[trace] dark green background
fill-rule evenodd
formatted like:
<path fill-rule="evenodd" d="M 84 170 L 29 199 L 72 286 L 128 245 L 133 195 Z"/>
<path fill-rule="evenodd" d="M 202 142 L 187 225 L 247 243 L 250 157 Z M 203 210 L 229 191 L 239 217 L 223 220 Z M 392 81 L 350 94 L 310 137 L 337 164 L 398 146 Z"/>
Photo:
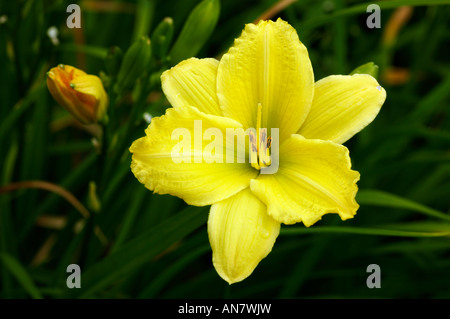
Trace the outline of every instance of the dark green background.
<path fill-rule="evenodd" d="M 381 5 L 381 29 L 369 29 L 366 25 L 368 2 L 299 0 L 274 16 L 283 18 L 298 30 L 300 39 L 308 48 L 316 79 L 333 74 L 348 74 L 359 65 L 372 61 L 380 66 L 378 82 L 386 89 L 387 99 L 375 122 L 345 144 L 350 150 L 353 167 L 361 173 L 357 200 L 361 206 L 354 219 L 343 222 L 335 215 L 327 215 L 308 230 L 301 225 L 284 226 L 272 252 L 244 282 L 228 286 L 217 274 L 212 265 L 206 227 L 208 208 L 189 207 L 178 198 L 153 194 L 138 183 L 129 168 L 130 156 L 127 150 L 132 141 L 144 135 L 143 111 L 158 117 L 169 106 L 161 92 L 158 74 L 171 66 L 170 60 L 152 59 L 151 65 L 132 90 L 114 102 L 114 117 L 109 124 L 107 140 L 110 149 L 106 156 L 98 156 L 91 141 L 92 135 L 71 120 L 71 116 L 54 101 L 46 89 L 45 72 L 60 63 L 76 66 L 91 74 L 101 74 L 106 84 L 112 79 L 106 72 L 104 60 L 110 47 L 117 46 L 124 52 L 142 35 L 150 36 L 158 23 L 168 16 L 174 20 L 174 44 L 190 13 L 199 1 L 193 0 L 163 1 L 107 1 L 106 10 L 100 10 L 95 1 L 81 1 L 82 27 L 77 36 L 65 26 L 69 1 L 1 1 L 0 16 L 7 15 L 7 20 L 0 28 L 0 298 L 221 298 L 225 297 L 240 298 L 450 298 L 450 209 L 450 120 L 449 1 L 390 1 Z M 277 1 L 222 0 L 219 20 L 196 57 L 217 57 L 226 51 L 247 23 L 253 22 Z M 83 218 L 75 208 L 61 197 L 47 190 L 23 187 L 12 190 L 10 186 L 22 181 L 48 181 L 69 190 L 91 213 L 75 232 L 74 228 Z M 412 4 L 413 13 L 390 46 L 382 41 L 396 8 Z M 66 266 L 72 263 L 80 264 L 82 289 L 66 288 Z M 369 289 L 366 285 L 368 264 L 378 264 L 381 268 L 381 289 Z M 94 212 L 88 198 L 90 181 L 96 181 L 101 210 Z M 42 225 L 42 216 L 59 217 L 65 224 L 57 229 Z M 50 26 L 58 26 L 60 45 L 55 47 L 45 33 Z M 399 67 L 407 75 L 396 84 L 385 76 Z M 41 260 L 35 258 L 43 246 L 48 249 Z M 105 237 L 97 236 L 99 227 Z"/>

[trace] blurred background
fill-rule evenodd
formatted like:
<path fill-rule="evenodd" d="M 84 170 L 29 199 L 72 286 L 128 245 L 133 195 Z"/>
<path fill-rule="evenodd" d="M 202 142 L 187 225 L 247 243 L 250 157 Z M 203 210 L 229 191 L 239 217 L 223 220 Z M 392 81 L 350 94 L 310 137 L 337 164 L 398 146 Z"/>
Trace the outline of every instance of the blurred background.
<path fill-rule="evenodd" d="M 315 0 L 205 0 L 73 1 L 18 0 L 0 2 L 0 298 L 441 298 L 450 298 L 450 59 L 450 1 L 395 0 L 391 1 Z M 142 136 L 151 118 L 162 114 L 170 106 L 161 91 L 159 76 L 164 71 L 189 56 L 221 58 L 247 23 L 279 17 L 287 21 L 298 31 L 300 39 L 308 48 L 316 80 L 332 74 L 347 74 L 360 65 L 371 61 L 379 66 L 378 81 L 387 91 L 387 99 L 379 115 L 371 125 L 346 143 L 351 155 L 353 168 L 361 173 L 357 200 L 361 206 L 354 219 L 342 222 L 337 215 L 328 215 L 308 229 L 301 225 L 284 226 L 271 254 L 264 259 L 248 279 L 230 286 L 218 276 L 212 264 L 206 226 L 209 207 L 189 207 L 177 197 L 153 194 L 138 183 L 130 170 L 131 157 L 128 148 L 134 140 Z M 101 77 L 110 98 L 109 124 L 82 125 L 54 101 L 47 88 L 45 73 L 62 62 Z M 120 72 L 133 44 L 147 46 L 143 66 L 135 68 L 127 85 L 116 89 Z M 68 264 L 78 264 L 81 269 L 81 289 L 69 289 L 66 284 Z M 369 264 L 378 264 L 381 271 L 381 288 L 368 289 Z M 380 28 L 369 28 L 367 6 L 373 2 L 380 7 Z M 73 3 L 80 6 L 81 28 L 69 28 L 67 22 L 77 22 L 68 6 Z"/>

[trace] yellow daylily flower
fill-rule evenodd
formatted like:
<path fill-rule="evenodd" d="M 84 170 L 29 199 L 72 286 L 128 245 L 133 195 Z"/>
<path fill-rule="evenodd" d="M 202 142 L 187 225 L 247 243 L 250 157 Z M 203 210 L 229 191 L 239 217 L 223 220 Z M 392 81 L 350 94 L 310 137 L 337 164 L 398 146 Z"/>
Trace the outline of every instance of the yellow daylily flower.
<path fill-rule="evenodd" d="M 213 264 L 219 275 L 230 284 L 241 281 L 250 275 L 261 260 L 269 254 L 279 233 L 281 223 L 287 224 L 302 223 L 308 227 L 320 220 L 325 213 L 337 213 L 343 220 L 352 218 L 359 207 L 355 200 L 359 173 L 352 170 L 348 149 L 342 144 L 370 123 L 378 113 L 386 97 L 385 91 L 372 76 L 363 74 L 330 76 L 315 82 L 307 50 L 298 37 L 296 30 L 282 19 L 275 21 L 262 21 L 257 24 L 247 24 L 241 35 L 227 53 L 218 61 L 211 58 L 185 60 L 162 74 L 162 88 L 173 108 L 169 108 L 163 116 L 153 119 L 146 131 L 146 136 L 134 141 L 129 150 L 133 153 L 131 168 L 137 179 L 149 189 L 157 193 L 175 195 L 196 206 L 211 205 L 208 223 L 208 234 L 213 253 Z M 227 143 L 231 133 L 256 127 L 256 134 L 248 133 L 250 149 L 245 155 L 257 160 L 244 162 L 236 154 L 232 163 L 225 161 L 225 152 L 235 151 L 234 144 Z M 264 128 L 279 130 L 279 166 L 274 174 L 264 174 L 262 170 L 271 164 L 271 156 L 275 149 L 271 146 L 272 136 L 265 139 L 260 134 Z M 216 154 L 222 154 L 213 161 L 210 146 L 198 141 L 179 141 L 176 131 L 182 127 L 183 132 L 211 140 L 211 129 L 224 133 L 215 135 Z M 173 158 L 173 150 L 180 148 L 180 142 L 184 148 L 181 157 Z M 239 141 L 239 134 L 231 135 L 233 142 L 235 135 Z"/>
<path fill-rule="evenodd" d="M 94 75 L 88 75 L 83 71 L 71 66 L 61 64 L 53 68 L 47 73 L 47 86 L 53 98 L 83 124 L 89 124 L 94 123 L 102 119 L 106 112 L 108 105 L 108 98 L 100 78 Z"/>

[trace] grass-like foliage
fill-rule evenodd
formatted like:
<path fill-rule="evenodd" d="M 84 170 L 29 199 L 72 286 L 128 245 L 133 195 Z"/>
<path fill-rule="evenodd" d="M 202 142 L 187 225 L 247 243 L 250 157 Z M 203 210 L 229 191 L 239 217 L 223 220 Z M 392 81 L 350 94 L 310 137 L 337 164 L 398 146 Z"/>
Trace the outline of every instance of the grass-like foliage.
<path fill-rule="evenodd" d="M 72 12 L 65 12 L 70 1 L 1 1 L 0 15 L 0 298 L 280 298 L 449 298 L 450 238 L 450 89 L 449 31 L 450 1 L 381 1 L 380 28 L 367 28 L 368 3 L 351 0 L 261 1 L 218 0 L 136 1 L 79 1 L 81 12 L 81 28 L 67 28 L 66 21 Z M 160 74 L 180 61 L 192 57 L 220 57 L 230 46 L 246 24 L 261 18 L 274 20 L 279 17 L 288 21 L 298 32 L 309 53 L 317 80 L 332 74 L 348 74 L 357 67 L 371 61 L 379 66 L 378 81 L 387 91 L 387 99 L 375 121 L 345 144 L 350 150 L 353 168 L 361 173 L 357 198 L 360 207 L 354 219 L 343 222 L 333 213 L 307 229 L 302 225 L 284 226 L 271 253 L 245 281 L 230 286 L 218 276 L 212 264 L 206 226 L 208 207 L 191 207 L 175 196 L 153 194 L 141 185 L 130 171 L 131 153 L 127 150 L 133 141 L 144 135 L 150 117 L 161 116 L 170 105 L 161 90 Z M 46 72 L 61 63 L 74 66 L 101 78 L 109 97 L 108 121 L 100 124 L 82 125 L 52 99 L 46 84 Z M 145 68 L 126 61 L 129 50 L 138 40 L 147 44 L 150 38 L 150 52 L 141 53 Z M 369 264 L 378 264 L 381 270 L 381 288 L 369 289 L 366 284 Z M 81 267 L 81 288 L 68 289 L 66 283 L 70 263 Z M 52 38 L 48 34 L 49 27 L 57 27 L 58 35 Z M 121 70 L 121 63 L 127 63 L 126 70 Z"/>

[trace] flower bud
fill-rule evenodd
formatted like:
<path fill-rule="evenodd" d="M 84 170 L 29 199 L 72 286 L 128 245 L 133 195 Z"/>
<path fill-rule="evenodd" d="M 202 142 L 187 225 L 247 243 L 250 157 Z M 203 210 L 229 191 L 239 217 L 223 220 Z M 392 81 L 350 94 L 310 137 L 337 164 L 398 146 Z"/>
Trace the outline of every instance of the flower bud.
<path fill-rule="evenodd" d="M 111 76 L 115 76 L 118 74 L 123 57 L 123 53 L 119 46 L 115 46 L 110 48 L 106 57 L 105 62 L 106 69 L 109 75 Z"/>
<path fill-rule="evenodd" d="M 220 0 L 203 0 L 193 9 L 184 25 L 180 34 L 171 50 L 170 54 L 171 61 L 174 65 L 187 58 L 196 56 L 212 33 L 218 21 L 220 12 Z"/>
<path fill-rule="evenodd" d="M 357 74 L 368 74 L 374 77 L 375 78 L 377 78 L 378 74 L 378 71 L 379 67 L 375 64 L 373 62 L 369 62 L 367 63 L 362 65 L 354 69 L 350 74 L 350 75 Z"/>
<path fill-rule="evenodd" d="M 161 60 L 165 59 L 170 45 L 172 41 L 174 28 L 173 19 L 169 17 L 166 17 L 160 22 L 153 32 L 151 38 L 154 55 L 157 59 Z"/>
<path fill-rule="evenodd" d="M 135 41 L 127 51 L 123 59 L 118 75 L 117 81 L 118 91 L 122 92 L 132 87 L 138 78 L 140 78 L 143 74 L 149 67 L 151 56 L 151 49 L 150 40 L 147 36 L 142 36 L 139 40 Z"/>
<path fill-rule="evenodd" d="M 94 180 L 89 182 L 88 197 L 88 205 L 91 210 L 97 213 L 100 212 L 101 208 L 101 203 L 97 193 L 97 186 Z"/>
<path fill-rule="evenodd" d="M 87 74 L 83 71 L 68 65 L 61 64 L 53 68 L 47 73 L 47 86 L 52 96 L 59 104 L 65 108 L 77 119 L 84 124 L 94 123 L 101 120 L 105 115 L 108 105 L 108 97 L 103 86 L 102 82 L 99 77 Z"/>

